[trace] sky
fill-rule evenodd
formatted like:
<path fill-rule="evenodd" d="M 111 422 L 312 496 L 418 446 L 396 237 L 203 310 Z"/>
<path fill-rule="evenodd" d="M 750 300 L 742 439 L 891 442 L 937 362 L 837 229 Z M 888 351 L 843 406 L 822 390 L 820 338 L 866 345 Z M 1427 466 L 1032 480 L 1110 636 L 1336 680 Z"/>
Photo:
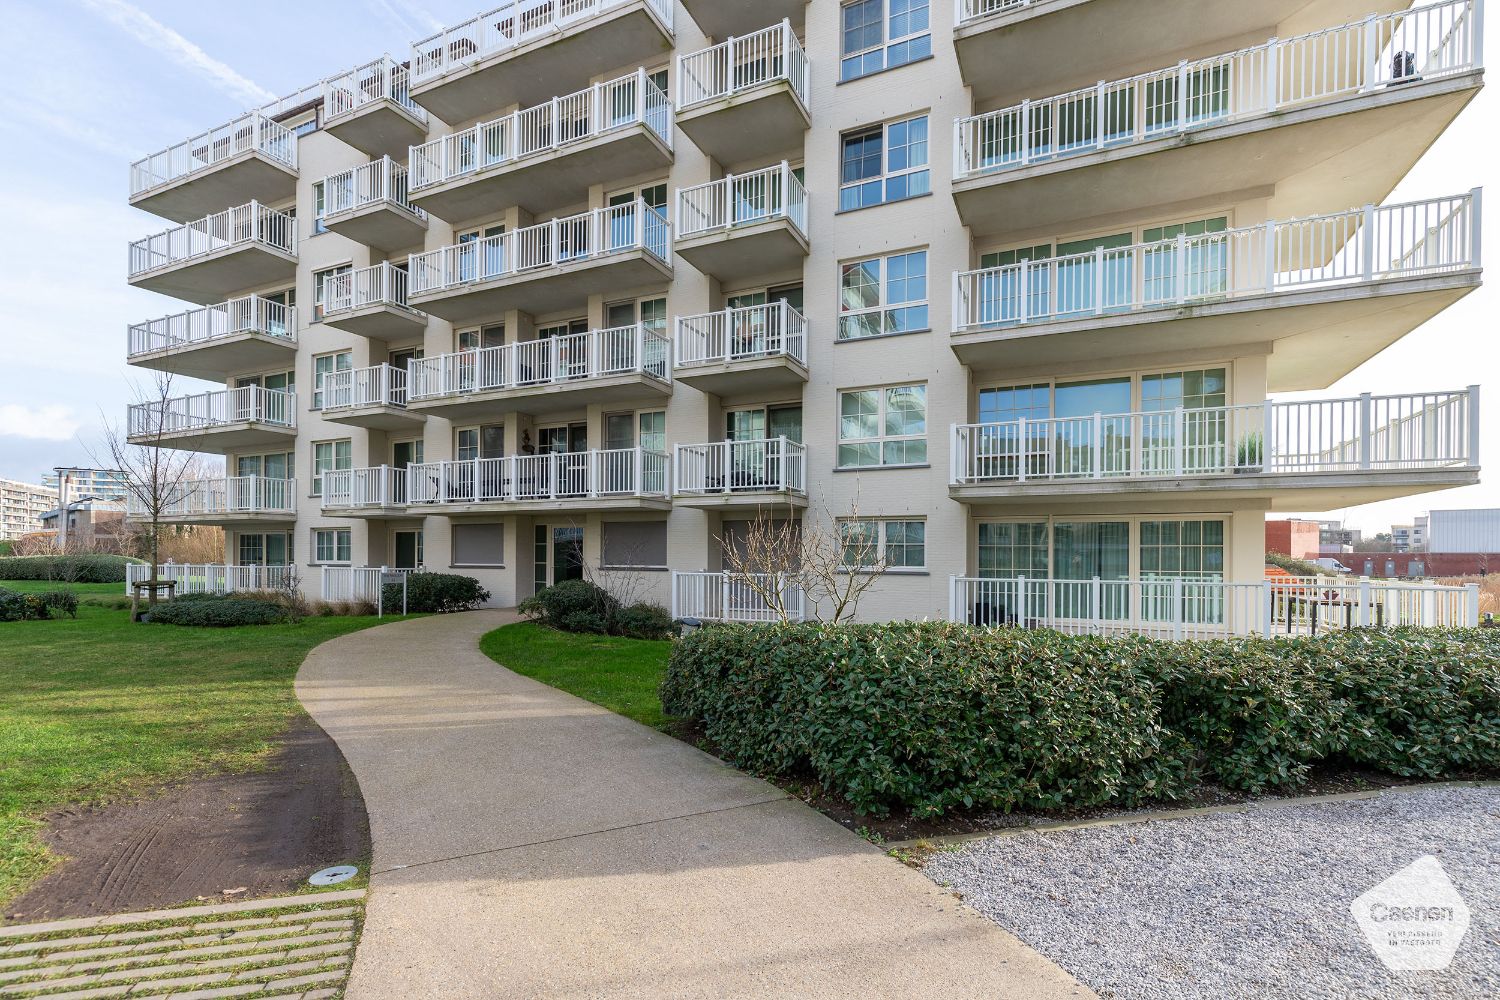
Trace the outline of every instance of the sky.
<path fill-rule="evenodd" d="M 483 0 L 264 0 L 252 5 L 194 0 L 0 0 L 13 81 L 26 81 L 0 97 L 0 216 L 11 221 L 12 235 L 0 247 L 0 338 L 9 360 L 0 383 L 0 477 L 36 481 L 55 465 L 90 465 L 90 450 L 102 455 L 101 425 L 120 422 L 144 377 L 124 364 L 126 325 L 179 311 L 185 303 L 125 284 L 128 242 L 168 227 L 168 222 L 127 206 L 129 162 L 229 120 L 248 109 L 386 52 L 404 59 L 411 41 L 480 12 Z M 1481 441 L 1488 482 L 1474 487 L 1307 516 L 1338 517 L 1371 533 L 1430 509 L 1500 505 L 1500 283 L 1477 291 L 1324 391 L 1298 395 L 1309 398 L 1454 389 L 1481 383 L 1486 393 Z M 1496 156 L 1500 98 L 1492 87 L 1476 99 L 1388 200 L 1414 200 L 1462 192 L 1479 185 L 1492 188 L 1484 257 L 1500 262 L 1500 156 Z M 1499 31 L 1490 31 L 1485 63 L 1493 63 Z"/>

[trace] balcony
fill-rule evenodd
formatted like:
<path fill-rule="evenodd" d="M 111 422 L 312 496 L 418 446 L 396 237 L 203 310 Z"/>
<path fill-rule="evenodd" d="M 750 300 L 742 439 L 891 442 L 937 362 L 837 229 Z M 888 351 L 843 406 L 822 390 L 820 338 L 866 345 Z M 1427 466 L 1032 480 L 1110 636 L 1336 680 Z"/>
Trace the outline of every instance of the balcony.
<path fill-rule="evenodd" d="M 511 0 L 486 13 L 412 44 L 411 81 L 413 98 L 446 123 L 474 120 L 508 103 L 533 104 L 570 90 L 580 82 L 616 66 L 652 63 L 672 50 L 674 4 L 669 0 Z"/>
<path fill-rule="evenodd" d="M 1266 343 L 1275 345 L 1267 356 L 1269 387 L 1274 392 L 1324 388 L 1479 286 L 1481 193 L 1477 189 L 1464 195 L 1351 211 L 955 274 L 953 349 L 963 363 L 983 372 L 1108 356 L 1125 358 L 1160 353 L 1165 335 L 1180 347 L 1264 353 Z"/>
<path fill-rule="evenodd" d="M 412 204 L 408 196 L 408 169 L 386 156 L 378 160 L 328 177 L 324 179 L 325 202 L 323 222 L 326 229 L 385 252 L 422 245 L 428 224 L 426 212 Z"/>
<path fill-rule="evenodd" d="M 372 519 L 406 517 L 408 469 L 386 466 L 323 472 L 321 506 L 325 515 Z"/>
<path fill-rule="evenodd" d="M 1113 579 L 1030 579 L 1024 576 L 1012 578 L 950 577 L 949 620 L 973 625 L 1042 629 L 1089 635 L 1140 634 L 1162 639 L 1205 640 L 1240 635 L 1311 635 L 1354 628 L 1437 627 L 1477 627 L 1479 619 L 1477 584 L 1466 587 L 1298 576 L 1236 583 L 1210 576 Z"/>
<path fill-rule="evenodd" d="M 679 506 L 748 513 L 777 505 L 806 508 L 806 446 L 783 437 L 770 439 L 727 441 L 675 446 L 673 460 L 675 471 L 674 502 Z"/>
<path fill-rule="evenodd" d="M 127 438 L 130 444 L 215 453 L 225 453 L 263 446 L 290 448 L 296 437 L 296 401 L 294 393 L 251 386 L 235 388 L 131 405 L 127 415 Z"/>
<path fill-rule="evenodd" d="M 604 510 L 669 510 L 670 461 L 666 455 L 638 448 L 631 448 L 428 463 L 408 467 L 410 513 L 465 514 L 539 511 L 580 513 Z"/>
<path fill-rule="evenodd" d="M 1202 501 L 1205 496 L 1259 500 L 1269 510 L 1326 510 L 1478 483 L 1479 388 L 1461 391 L 1294 402 L 1266 402 L 1235 406 L 1026 420 L 953 426 L 950 496 L 962 502 L 990 505 L 1097 499 L 1144 501 L 1159 509 Z"/>
<path fill-rule="evenodd" d="M 411 304 L 452 323 L 471 322 L 512 309 L 538 314 L 566 308 L 588 294 L 611 294 L 671 281 L 669 225 L 661 212 L 638 199 L 634 202 L 607 207 L 411 256 Z"/>
<path fill-rule="evenodd" d="M 129 250 L 129 284 L 202 305 L 222 301 L 245 289 L 295 280 L 297 236 L 296 219 L 253 201 L 130 243 Z"/>
<path fill-rule="evenodd" d="M 707 49 L 677 57 L 678 125 L 705 154 L 724 164 L 734 164 L 780 151 L 802 150 L 806 131 L 810 128 L 809 99 L 809 63 L 789 20 L 742 37 L 733 37 Z"/>
<path fill-rule="evenodd" d="M 415 201 L 444 220 L 461 221 L 517 205 L 534 214 L 576 203 L 591 186 L 612 183 L 620 178 L 666 169 L 672 162 L 672 109 L 667 97 L 642 70 L 411 148 L 412 194 Z"/>
<path fill-rule="evenodd" d="M 296 308 L 251 295 L 129 326 L 127 362 L 136 366 L 196 378 L 221 381 L 231 372 L 290 366 L 297 347 Z"/>
<path fill-rule="evenodd" d="M 955 121 L 953 196 L 965 224 L 981 235 L 1039 229 L 1097 216 L 1119 216 L 1159 206 L 1232 197 L 1270 197 L 1270 213 L 1283 217 L 1307 214 L 1330 202 L 1359 203 L 1382 200 L 1475 95 L 1483 80 L 1477 0 L 1449 0 L 1435 5 L 1199 60 Z"/>
<path fill-rule="evenodd" d="M 323 129 L 349 145 L 373 157 L 389 157 L 404 161 L 409 147 L 425 141 L 428 125 L 427 111 L 412 100 L 407 67 L 386 56 L 323 81 Z"/>
<path fill-rule="evenodd" d="M 676 318 L 675 378 L 706 392 L 718 394 L 765 393 L 795 388 L 807 382 L 807 320 L 802 313 L 785 301 L 761 305 L 727 309 L 718 312 Z"/>
<path fill-rule="evenodd" d="M 1080 67 L 1129 71 L 1135 67 L 1121 65 L 1123 55 L 1146 66 L 1164 63 L 1182 52 L 1210 51 L 1223 39 L 1264 37 L 1292 18 L 1303 24 L 1335 24 L 1373 12 L 1383 14 L 1410 7 L 1410 0 L 1270 0 L 1227 5 L 1205 18 L 1200 0 L 1155 0 L 1146 4 L 1124 0 L 956 0 L 954 42 L 963 76 L 977 103 L 1025 96 L 1017 92 L 1021 87 L 1044 93 L 1063 89 L 1078 81 Z"/>
<path fill-rule="evenodd" d="M 293 199 L 298 175 L 296 135 L 258 110 L 131 164 L 130 205 L 182 224 L 202 217 L 243 198 L 276 203 Z"/>
<path fill-rule="evenodd" d="M 296 580 L 295 567 L 274 565 L 243 565 L 166 563 L 156 566 L 157 580 L 175 583 L 174 594 L 207 593 L 221 594 L 242 591 L 282 590 Z M 131 593 L 135 583 L 151 580 L 152 568 L 149 564 L 126 564 L 126 594 Z"/>
<path fill-rule="evenodd" d="M 411 409 L 451 419 L 475 418 L 511 409 L 536 415 L 583 409 L 592 403 L 666 399 L 671 394 L 670 345 L 666 338 L 638 324 L 418 359 L 411 362 Z"/>
<path fill-rule="evenodd" d="M 751 623 L 781 621 L 783 617 L 795 621 L 803 620 L 807 612 L 807 600 L 799 582 L 793 577 L 781 575 L 716 572 L 674 572 L 672 576 L 672 597 L 671 614 L 674 619 L 691 618 L 707 621 Z"/>
<path fill-rule="evenodd" d="M 326 421 L 379 430 L 405 430 L 419 426 L 425 419 L 425 415 L 407 410 L 408 390 L 408 371 L 385 364 L 370 367 L 325 373 L 321 377 L 315 407 L 321 411 Z"/>
<path fill-rule="evenodd" d="M 741 175 L 727 175 L 719 180 L 678 190 L 675 251 L 700 271 L 730 285 L 756 277 L 800 269 L 809 253 L 807 230 L 807 195 L 801 182 L 786 162 Z"/>
<path fill-rule="evenodd" d="M 788 19 L 794 26 L 805 24 L 807 0 L 757 0 L 753 3 L 727 3 L 722 0 L 682 0 L 683 7 L 706 36 L 717 38 L 747 35 L 768 23 Z"/>
<path fill-rule="evenodd" d="M 406 270 L 389 262 L 330 276 L 325 285 L 322 323 L 381 343 L 419 336 L 426 329 L 427 315 L 407 305 L 408 275 Z"/>
<path fill-rule="evenodd" d="M 166 502 L 159 513 L 161 520 L 176 523 L 230 526 L 243 523 L 288 522 L 296 519 L 296 480 L 255 476 L 243 476 L 185 481 L 175 484 L 165 496 Z M 127 506 L 127 516 L 137 520 L 150 518 L 149 504 L 142 502 L 142 498 L 131 496 Z"/>

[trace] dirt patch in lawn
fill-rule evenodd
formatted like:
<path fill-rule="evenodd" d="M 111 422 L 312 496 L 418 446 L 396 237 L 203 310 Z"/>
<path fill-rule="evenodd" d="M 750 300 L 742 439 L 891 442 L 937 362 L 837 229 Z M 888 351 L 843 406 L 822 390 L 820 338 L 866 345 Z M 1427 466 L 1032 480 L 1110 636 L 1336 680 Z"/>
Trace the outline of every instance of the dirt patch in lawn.
<path fill-rule="evenodd" d="M 49 817 L 45 839 L 50 849 L 67 860 L 6 908 L 4 920 L 29 922 L 160 908 L 208 898 L 221 901 L 287 894 L 300 888 L 312 872 L 332 864 L 355 863 L 364 869 L 370 846 L 367 814 L 356 782 L 335 742 L 315 723 L 303 715 L 284 734 L 281 747 L 261 771 L 198 778 L 172 785 L 151 795 L 103 807 L 63 810 Z"/>

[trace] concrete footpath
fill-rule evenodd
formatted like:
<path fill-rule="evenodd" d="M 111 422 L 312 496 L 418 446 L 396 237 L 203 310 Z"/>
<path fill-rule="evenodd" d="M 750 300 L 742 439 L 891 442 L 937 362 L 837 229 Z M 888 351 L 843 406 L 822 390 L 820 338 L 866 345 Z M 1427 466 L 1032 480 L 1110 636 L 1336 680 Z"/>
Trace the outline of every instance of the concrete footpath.
<path fill-rule="evenodd" d="M 370 816 L 374 854 L 366 918 L 347 998 L 648 997 L 1052 998 L 1094 996 L 1057 966 L 853 834 L 764 782 L 739 773 L 686 744 L 501 668 L 478 651 L 479 636 L 517 618 L 510 612 L 485 611 L 392 624 L 333 640 L 312 651 L 298 675 L 297 693 L 311 714 L 338 743 L 359 780 Z"/>

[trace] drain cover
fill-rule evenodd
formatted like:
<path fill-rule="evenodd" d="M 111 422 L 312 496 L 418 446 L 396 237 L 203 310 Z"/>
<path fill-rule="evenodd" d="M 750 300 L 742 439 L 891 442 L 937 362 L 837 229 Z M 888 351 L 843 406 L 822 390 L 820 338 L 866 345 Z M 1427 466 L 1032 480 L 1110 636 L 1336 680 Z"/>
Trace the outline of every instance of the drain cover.
<path fill-rule="evenodd" d="M 326 868 L 315 873 L 307 879 L 311 885 L 324 886 L 336 884 L 347 880 L 358 874 L 357 867 L 345 865 Z"/>

